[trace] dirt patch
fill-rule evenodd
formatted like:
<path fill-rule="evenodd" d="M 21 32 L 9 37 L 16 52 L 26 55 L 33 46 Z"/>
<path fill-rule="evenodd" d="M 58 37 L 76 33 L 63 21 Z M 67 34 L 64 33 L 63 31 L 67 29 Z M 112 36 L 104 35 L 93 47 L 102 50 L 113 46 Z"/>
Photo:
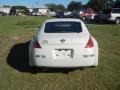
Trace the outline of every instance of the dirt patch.
<path fill-rule="evenodd" d="M 21 40 L 21 37 L 17 36 L 14 36 L 8 39 L 9 44 L 10 43 L 14 43 Z"/>

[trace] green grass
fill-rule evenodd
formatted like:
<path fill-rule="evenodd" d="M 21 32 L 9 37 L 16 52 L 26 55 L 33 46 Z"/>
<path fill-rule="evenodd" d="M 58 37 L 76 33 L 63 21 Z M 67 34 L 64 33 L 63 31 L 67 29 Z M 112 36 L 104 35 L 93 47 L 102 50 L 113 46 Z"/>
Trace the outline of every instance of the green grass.
<path fill-rule="evenodd" d="M 63 73 L 56 70 L 55 71 L 53 70 L 48 72 L 44 72 L 40 71 L 36 74 L 31 73 L 31 71 L 24 70 L 23 71 L 15 67 L 14 67 L 8 63 L 8 57 L 12 47 L 16 45 L 16 44 L 20 44 L 17 47 L 20 45 L 25 45 L 21 43 L 24 43 L 28 41 L 32 38 L 32 32 L 36 32 L 36 29 L 32 27 L 37 27 L 41 25 L 43 21 L 47 19 L 46 17 L 0 17 L 0 90 L 120 90 L 120 39 L 120 25 L 109 24 L 101 25 L 91 24 L 87 25 L 92 35 L 97 39 L 99 46 L 99 66 L 94 68 L 88 68 L 84 70 L 81 70 L 77 69 L 68 73 L 68 74 Z M 12 63 L 15 64 L 14 61 L 18 59 L 19 60 L 23 58 L 15 56 L 14 60 L 14 57 Z M 14 52 L 14 56 L 15 55 L 18 52 Z M 19 51 L 21 55 L 22 54 L 20 49 Z M 24 65 L 23 64 L 21 66 L 23 65 L 23 69 L 24 69 Z M 23 47 L 24 49 L 24 46 L 20 46 Z"/>

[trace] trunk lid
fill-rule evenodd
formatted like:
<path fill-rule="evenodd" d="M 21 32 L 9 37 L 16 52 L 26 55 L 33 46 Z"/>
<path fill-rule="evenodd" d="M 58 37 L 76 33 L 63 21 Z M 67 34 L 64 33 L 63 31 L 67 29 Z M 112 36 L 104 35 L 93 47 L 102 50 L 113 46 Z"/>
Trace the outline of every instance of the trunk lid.
<path fill-rule="evenodd" d="M 71 33 L 71 34 L 66 33 L 62 34 L 61 33 L 57 34 L 48 34 L 44 35 L 38 39 L 41 43 L 42 44 L 55 45 L 68 44 L 80 44 L 87 43 L 87 42 L 89 39 L 89 34 L 77 33 L 73 33 L 75 34 Z"/>

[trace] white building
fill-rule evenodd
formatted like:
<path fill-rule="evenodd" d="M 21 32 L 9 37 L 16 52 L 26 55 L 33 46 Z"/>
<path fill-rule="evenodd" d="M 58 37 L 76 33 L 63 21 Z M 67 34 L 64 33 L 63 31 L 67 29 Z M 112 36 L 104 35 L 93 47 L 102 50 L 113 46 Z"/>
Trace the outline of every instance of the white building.
<path fill-rule="evenodd" d="M 50 11 L 48 7 L 44 6 L 42 6 L 38 8 L 29 8 L 29 11 L 33 13 L 33 15 L 48 15 L 46 14 Z"/>
<path fill-rule="evenodd" d="M 0 7 L 0 12 L 2 12 L 7 14 L 11 13 L 10 12 L 11 7 Z"/>

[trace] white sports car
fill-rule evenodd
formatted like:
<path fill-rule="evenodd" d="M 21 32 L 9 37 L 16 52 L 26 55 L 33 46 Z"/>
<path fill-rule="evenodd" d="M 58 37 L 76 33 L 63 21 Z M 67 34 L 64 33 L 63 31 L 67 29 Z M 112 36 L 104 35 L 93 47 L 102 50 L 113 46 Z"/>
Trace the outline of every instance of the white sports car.
<path fill-rule="evenodd" d="M 92 37 L 87 28 L 83 22 L 82 20 L 77 19 L 59 18 L 61 19 L 50 19 L 44 22 L 44 23 L 40 29 L 35 37 L 31 40 L 29 48 L 29 62 L 30 66 L 46 67 L 63 68 L 73 68 L 82 67 L 97 66 L 98 64 L 98 45 L 96 40 Z"/>

